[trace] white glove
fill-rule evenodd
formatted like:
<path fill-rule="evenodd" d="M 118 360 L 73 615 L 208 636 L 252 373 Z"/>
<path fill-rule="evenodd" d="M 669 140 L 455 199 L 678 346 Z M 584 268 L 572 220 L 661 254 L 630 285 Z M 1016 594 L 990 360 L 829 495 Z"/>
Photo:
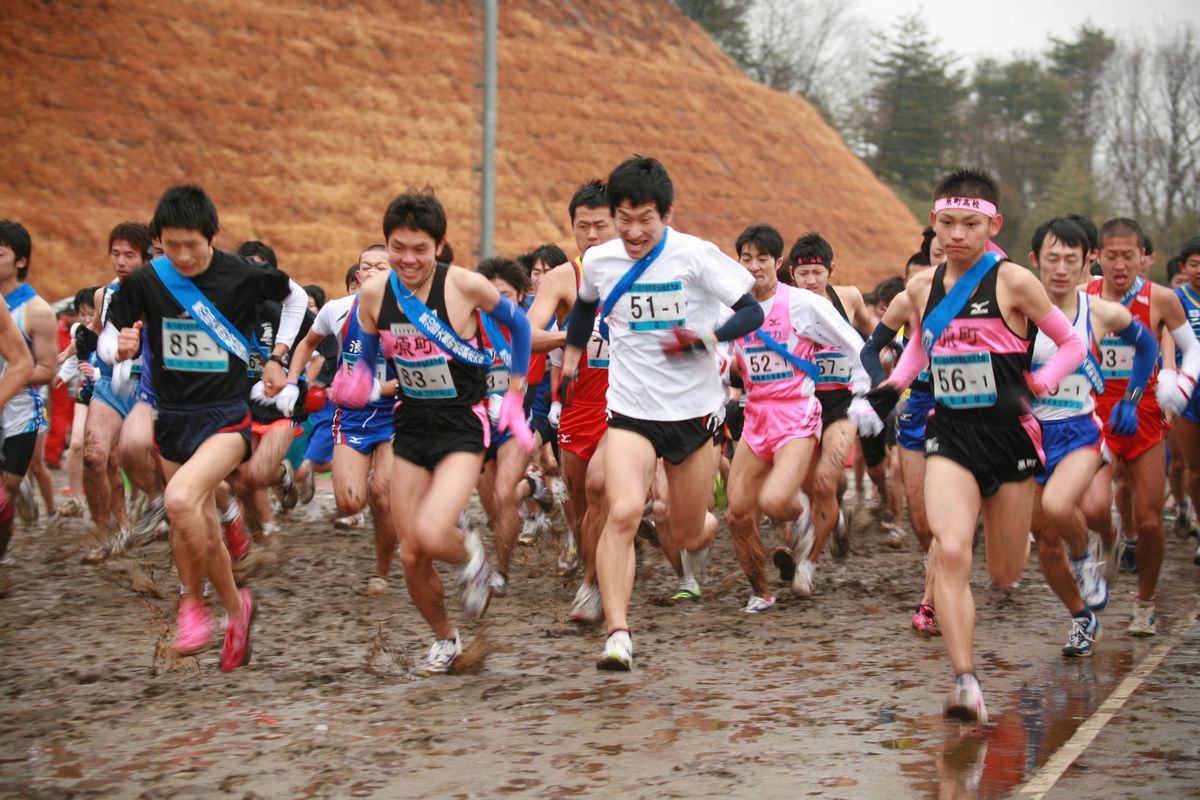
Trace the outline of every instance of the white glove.
<path fill-rule="evenodd" d="M 261 379 L 252 386 L 250 393 L 250 399 L 255 402 L 261 405 L 271 405 L 275 402 L 273 398 L 268 398 L 265 394 L 265 385 Z"/>
<path fill-rule="evenodd" d="M 382 385 L 378 378 L 376 378 L 373 383 L 369 402 L 373 403 L 379 401 L 382 396 Z"/>
<path fill-rule="evenodd" d="M 559 427 L 562 409 L 562 404 L 558 401 L 554 401 L 551 406 L 548 413 L 548 420 L 551 427 L 556 429 Z"/>
<path fill-rule="evenodd" d="M 1161 408 L 1175 415 L 1181 414 L 1187 407 L 1195 387 L 1195 381 L 1187 375 L 1172 369 L 1164 369 L 1159 371 L 1156 392 L 1156 397 Z"/>
<path fill-rule="evenodd" d="M 487 399 L 488 403 L 488 415 L 493 425 L 498 424 L 500 417 L 500 413 L 504 395 L 503 393 L 488 395 Z"/>
<path fill-rule="evenodd" d="M 884 431 L 885 426 L 883 422 L 865 397 L 855 397 L 851 402 L 848 412 L 849 417 L 855 424 L 861 436 L 867 438 L 877 436 Z"/>
<path fill-rule="evenodd" d="M 289 418 L 293 416 L 295 405 L 299 397 L 299 389 L 297 385 L 289 383 L 272 399 L 275 406 L 284 416 Z"/>
<path fill-rule="evenodd" d="M 115 394 L 119 397 L 126 398 L 131 396 L 137 387 L 137 381 L 132 380 L 133 359 L 128 359 L 114 365 L 112 373 L 112 387 Z"/>

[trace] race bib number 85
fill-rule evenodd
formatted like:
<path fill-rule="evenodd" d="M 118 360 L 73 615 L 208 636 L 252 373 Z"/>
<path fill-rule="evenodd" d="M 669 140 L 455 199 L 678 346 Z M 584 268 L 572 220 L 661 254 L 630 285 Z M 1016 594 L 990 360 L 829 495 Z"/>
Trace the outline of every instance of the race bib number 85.
<path fill-rule="evenodd" d="M 163 363 L 165 368 L 175 371 L 198 372 L 228 372 L 229 354 L 216 341 L 192 319 L 164 319 L 162 321 L 162 331 Z"/>

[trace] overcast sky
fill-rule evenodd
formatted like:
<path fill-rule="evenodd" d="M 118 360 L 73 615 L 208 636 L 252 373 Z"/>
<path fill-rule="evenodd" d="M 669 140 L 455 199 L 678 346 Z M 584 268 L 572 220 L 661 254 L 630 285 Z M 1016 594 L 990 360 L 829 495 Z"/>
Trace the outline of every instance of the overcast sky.
<path fill-rule="evenodd" d="M 948 49 L 962 56 L 964 66 L 986 53 L 1003 58 L 1018 53 L 1033 55 L 1043 50 L 1049 37 L 1068 38 L 1086 20 L 1115 37 L 1137 25 L 1147 32 L 1162 27 L 1178 27 L 1181 23 L 1190 22 L 1200 31 L 1200 2 L 1193 0 L 998 0 L 989 3 L 978 0 L 857 0 L 857 9 L 873 30 L 886 31 L 902 16 L 917 12 L 925 18 L 931 32 Z"/>

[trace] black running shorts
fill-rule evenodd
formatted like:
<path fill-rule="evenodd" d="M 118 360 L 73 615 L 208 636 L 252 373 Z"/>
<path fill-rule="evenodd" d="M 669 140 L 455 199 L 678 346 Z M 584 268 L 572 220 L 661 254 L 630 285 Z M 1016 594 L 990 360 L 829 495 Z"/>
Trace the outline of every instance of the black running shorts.
<path fill-rule="evenodd" d="M 451 405 L 442 406 L 418 405 L 402 402 L 396 408 L 393 415 L 393 452 L 395 456 L 431 471 L 448 455 L 455 452 L 484 453 L 491 436 L 485 401 L 473 406 Z"/>
<path fill-rule="evenodd" d="M 925 447 L 926 457 L 938 456 L 947 458 L 969 470 L 976 479 L 982 497 L 988 497 L 996 493 L 1002 483 L 1023 481 L 1042 472 L 1044 468 L 1039 423 L 1030 415 L 1024 425 L 1019 422 L 990 425 L 977 422 L 961 422 L 944 412 L 935 410 L 927 419 Z"/>
<path fill-rule="evenodd" d="M 843 419 L 847 419 L 850 405 L 853 399 L 853 393 L 846 389 L 835 389 L 827 391 L 817 391 L 816 395 L 822 407 L 822 430 L 827 430 L 833 423 Z"/>
<path fill-rule="evenodd" d="M 657 456 L 677 465 L 702 446 L 712 444 L 714 436 L 724 422 L 718 414 L 678 421 L 663 421 L 643 420 L 608 411 L 608 428 L 626 430 L 637 434 L 648 440 L 653 446 Z"/>
<path fill-rule="evenodd" d="M 2 470 L 13 475 L 25 476 L 27 472 L 35 451 L 38 433 L 34 431 L 8 436 L 3 441 L 3 445 L 0 449 L 3 459 Z"/>
<path fill-rule="evenodd" d="M 245 447 L 242 462 L 249 460 L 251 453 L 251 423 L 248 402 L 244 400 L 227 401 L 203 405 L 171 406 L 159 400 L 157 416 L 154 425 L 155 442 L 159 453 L 164 460 L 177 464 L 185 464 L 208 439 L 220 433 L 235 433 L 243 436 Z"/>

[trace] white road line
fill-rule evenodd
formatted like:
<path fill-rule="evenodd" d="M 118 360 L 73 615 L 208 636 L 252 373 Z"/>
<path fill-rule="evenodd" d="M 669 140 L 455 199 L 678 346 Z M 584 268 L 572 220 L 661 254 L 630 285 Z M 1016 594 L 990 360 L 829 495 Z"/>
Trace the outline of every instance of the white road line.
<path fill-rule="evenodd" d="M 1079 727 L 1071 738 L 1058 750 L 1022 789 L 1020 794 L 1039 800 L 1053 787 L 1071 765 L 1090 745 L 1106 724 L 1116 715 L 1149 675 L 1154 672 L 1176 644 L 1185 637 L 1196 622 L 1199 601 L 1193 603 L 1191 609 L 1183 617 L 1183 625 L 1171 642 L 1163 642 L 1153 649 L 1134 670 L 1125 677 L 1101 706 Z"/>

